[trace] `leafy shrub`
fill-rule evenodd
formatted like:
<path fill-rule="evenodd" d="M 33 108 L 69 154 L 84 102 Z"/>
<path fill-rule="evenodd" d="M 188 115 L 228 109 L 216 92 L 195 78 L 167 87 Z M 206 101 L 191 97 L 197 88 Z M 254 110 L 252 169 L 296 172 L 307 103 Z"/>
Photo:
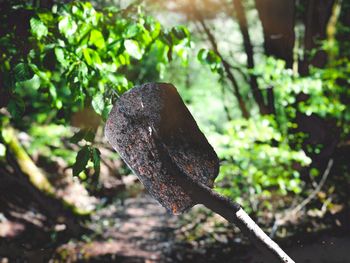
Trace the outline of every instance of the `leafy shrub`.
<path fill-rule="evenodd" d="M 300 193 L 302 189 L 302 184 L 298 170 L 303 166 L 309 165 L 311 161 L 302 150 L 297 151 L 292 149 L 288 144 L 283 136 L 278 130 L 275 123 L 271 117 L 261 117 L 254 119 L 240 119 L 228 122 L 222 134 L 215 134 L 213 139 L 217 142 L 217 148 L 219 156 L 223 160 L 221 166 L 220 173 L 216 181 L 217 189 L 224 194 L 233 198 L 244 204 L 246 201 L 256 200 L 260 197 L 269 197 L 272 191 L 284 195 L 288 193 Z"/>
<path fill-rule="evenodd" d="M 42 136 L 33 137 L 33 145 L 42 146 L 43 154 L 47 147 L 42 142 L 59 139 L 60 134 L 45 134 L 46 124 L 58 124 L 66 127 L 75 126 L 82 129 L 71 140 L 83 148 L 78 152 L 72 172 L 77 175 L 84 170 L 90 161 L 94 164 L 95 172 L 99 172 L 100 161 L 99 152 L 94 143 L 94 138 L 98 127 L 107 116 L 115 100 L 124 92 L 135 84 L 130 73 L 135 66 L 141 63 L 151 55 L 155 60 L 152 65 L 148 65 L 152 70 L 156 69 L 159 74 L 163 64 L 168 63 L 174 53 L 186 59 L 186 50 L 190 44 L 189 33 L 185 27 L 179 26 L 165 31 L 154 18 L 145 15 L 139 5 L 132 5 L 123 10 L 108 8 L 97 10 L 88 2 L 75 1 L 68 4 L 54 5 L 52 10 L 40 9 L 25 4 L 9 5 L 5 16 L 1 18 L 1 31 L 5 33 L 0 37 L 0 48 L 3 52 L 0 58 L 0 84 L 3 89 L 1 93 L 1 107 L 5 106 L 8 114 L 0 114 L 1 122 L 4 127 L 6 122 L 24 131 L 29 131 L 30 127 L 42 128 Z M 17 23 L 13 23 L 15 16 L 19 16 Z"/>

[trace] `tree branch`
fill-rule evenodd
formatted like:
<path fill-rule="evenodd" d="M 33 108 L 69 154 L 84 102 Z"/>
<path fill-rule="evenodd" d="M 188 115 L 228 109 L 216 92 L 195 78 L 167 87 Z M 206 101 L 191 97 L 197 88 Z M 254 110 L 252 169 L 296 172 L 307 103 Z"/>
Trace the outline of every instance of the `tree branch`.
<path fill-rule="evenodd" d="M 242 36 L 243 40 L 243 45 L 245 52 L 247 56 L 247 69 L 254 69 L 255 65 L 254 64 L 254 54 L 253 47 L 251 42 L 249 33 L 248 28 L 247 20 L 244 8 L 242 4 L 241 0 L 233 0 L 232 2 Z M 257 79 L 255 75 L 249 73 L 249 82 L 253 97 L 259 108 L 260 113 L 263 115 L 270 114 L 269 109 L 265 104 L 262 92 L 261 91 L 258 86 Z"/>
<path fill-rule="evenodd" d="M 284 216 L 281 217 L 276 219 L 271 232 L 270 236 L 273 237 L 277 230 L 279 226 L 284 224 L 286 221 L 294 216 L 300 211 L 309 203 L 313 200 L 320 191 L 325 183 L 327 179 L 332 167 L 334 162 L 333 159 L 330 159 L 320 181 L 316 187 L 311 193 L 309 196 L 296 206 L 295 207 L 290 209 L 285 212 Z"/>
<path fill-rule="evenodd" d="M 218 48 L 216 40 L 214 36 L 211 32 L 209 28 L 206 24 L 203 18 L 199 13 L 198 16 L 198 20 L 203 30 L 206 34 L 214 52 L 220 57 L 223 66 L 228 79 L 230 82 L 233 88 L 233 92 L 238 101 L 240 110 L 241 110 L 242 116 L 247 119 L 251 116 L 247 109 L 246 105 L 242 96 L 239 90 L 239 87 L 237 82 L 231 70 L 231 66 L 225 59 L 219 51 Z"/>

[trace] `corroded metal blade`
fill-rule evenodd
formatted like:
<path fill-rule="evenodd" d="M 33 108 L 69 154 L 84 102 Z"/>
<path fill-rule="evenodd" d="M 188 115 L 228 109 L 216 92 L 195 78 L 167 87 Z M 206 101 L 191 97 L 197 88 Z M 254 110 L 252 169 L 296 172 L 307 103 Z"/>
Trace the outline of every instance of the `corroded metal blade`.
<path fill-rule="evenodd" d="M 109 142 L 138 177 L 150 194 L 162 204 L 165 208 L 173 213 L 178 214 L 193 206 L 194 202 L 185 190 L 181 188 L 171 174 L 175 172 L 159 157 L 165 152 L 157 149 L 159 144 L 155 143 L 155 134 L 167 151 L 173 161 L 183 173 L 189 176 L 195 181 L 212 188 L 219 169 L 219 160 L 214 150 L 198 127 L 194 119 L 182 100 L 175 87 L 171 84 L 159 83 L 150 83 L 135 87 L 122 95 L 114 106 L 106 123 L 105 134 Z"/>

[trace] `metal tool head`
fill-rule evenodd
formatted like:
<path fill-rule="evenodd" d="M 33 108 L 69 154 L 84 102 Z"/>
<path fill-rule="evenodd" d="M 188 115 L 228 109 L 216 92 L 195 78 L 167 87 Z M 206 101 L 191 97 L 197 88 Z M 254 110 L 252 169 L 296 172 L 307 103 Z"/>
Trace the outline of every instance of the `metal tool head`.
<path fill-rule="evenodd" d="M 212 188 L 219 169 L 219 159 L 204 135 L 199 129 L 194 119 L 182 100 L 175 87 L 171 84 L 159 83 L 150 83 L 135 87 L 122 95 L 113 108 L 106 123 L 105 134 L 109 142 L 138 177 L 152 196 L 156 199 L 169 211 L 175 214 L 181 213 L 194 205 L 194 201 L 176 182 L 172 175 L 173 171 L 159 156 L 163 152 L 156 148 L 158 143 L 154 143 L 155 135 L 166 149 L 174 163 L 187 175 L 195 181 Z"/>

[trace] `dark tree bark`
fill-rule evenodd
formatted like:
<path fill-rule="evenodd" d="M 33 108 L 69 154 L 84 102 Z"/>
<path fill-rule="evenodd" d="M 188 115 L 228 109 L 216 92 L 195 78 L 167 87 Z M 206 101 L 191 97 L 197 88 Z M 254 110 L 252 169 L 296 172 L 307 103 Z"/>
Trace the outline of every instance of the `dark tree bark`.
<path fill-rule="evenodd" d="M 305 9 L 304 16 L 305 31 L 304 42 L 304 49 L 305 54 L 303 59 L 299 63 L 299 73 L 302 75 L 307 75 L 309 72 L 309 64 L 320 68 L 324 67 L 327 61 L 327 56 L 326 52 L 322 51 L 318 51 L 314 56 L 310 58 L 308 54 L 311 50 L 318 47 L 320 41 L 326 39 L 327 36 L 326 31 L 328 22 L 330 17 L 332 13 L 332 8 L 335 1 L 333 0 L 325 0 L 319 1 L 313 0 L 303 1 L 304 9 Z"/>
<path fill-rule="evenodd" d="M 255 0 L 256 6 L 263 28 L 264 42 L 265 55 L 272 56 L 285 61 L 288 68 L 292 68 L 293 64 L 293 51 L 295 38 L 294 29 L 294 1 L 292 0 L 281 1 L 277 0 Z M 275 114 L 274 96 L 273 87 L 268 87 L 267 92 L 267 104 L 268 112 Z"/>
<path fill-rule="evenodd" d="M 269 86 L 267 89 L 267 99 L 268 109 L 269 113 L 274 114 L 276 113 L 275 104 L 275 99 L 273 90 L 273 86 Z"/>
<path fill-rule="evenodd" d="M 254 52 L 249 33 L 248 28 L 247 20 L 244 8 L 242 4 L 241 0 L 234 0 L 232 1 L 235 13 L 243 39 L 243 44 L 245 52 L 247 56 L 247 69 L 253 69 L 255 65 L 254 60 Z M 259 89 L 256 76 L 250 74 L 249 78 L 249 82 L 250 86 L 254 99 L 257 104 L 259 108 L 260 113 L 263 115 L 272 113 L 269 109 L 265 104 L 263 95 L 260 89 Z"/>
<path fill-rule="evenodd" d="M 293 50 L 295 37 L 294 30 L 294 20 L 295 0 L 255 0 L 256 7 L 262 24 L 264 37 L 264 47 L 266 55 L 272 56 L 284 60 L 288 68 L 292 68 L 293 62 Z"/>
<path fill-rule="evenodd" d="M 347 30 L 348 29 L 350 28 L 350 2 L 348 1 L 342 1 L 341 8 L 341 10 L 339 18 L 339 23 L 341 26 L 341 28 L 338 28 L 336 34 L 336 39 L 338 40 L 339 44 L 339 54 L 343 57 L 345 57 L 350 58 L 350 35 Z"/>

